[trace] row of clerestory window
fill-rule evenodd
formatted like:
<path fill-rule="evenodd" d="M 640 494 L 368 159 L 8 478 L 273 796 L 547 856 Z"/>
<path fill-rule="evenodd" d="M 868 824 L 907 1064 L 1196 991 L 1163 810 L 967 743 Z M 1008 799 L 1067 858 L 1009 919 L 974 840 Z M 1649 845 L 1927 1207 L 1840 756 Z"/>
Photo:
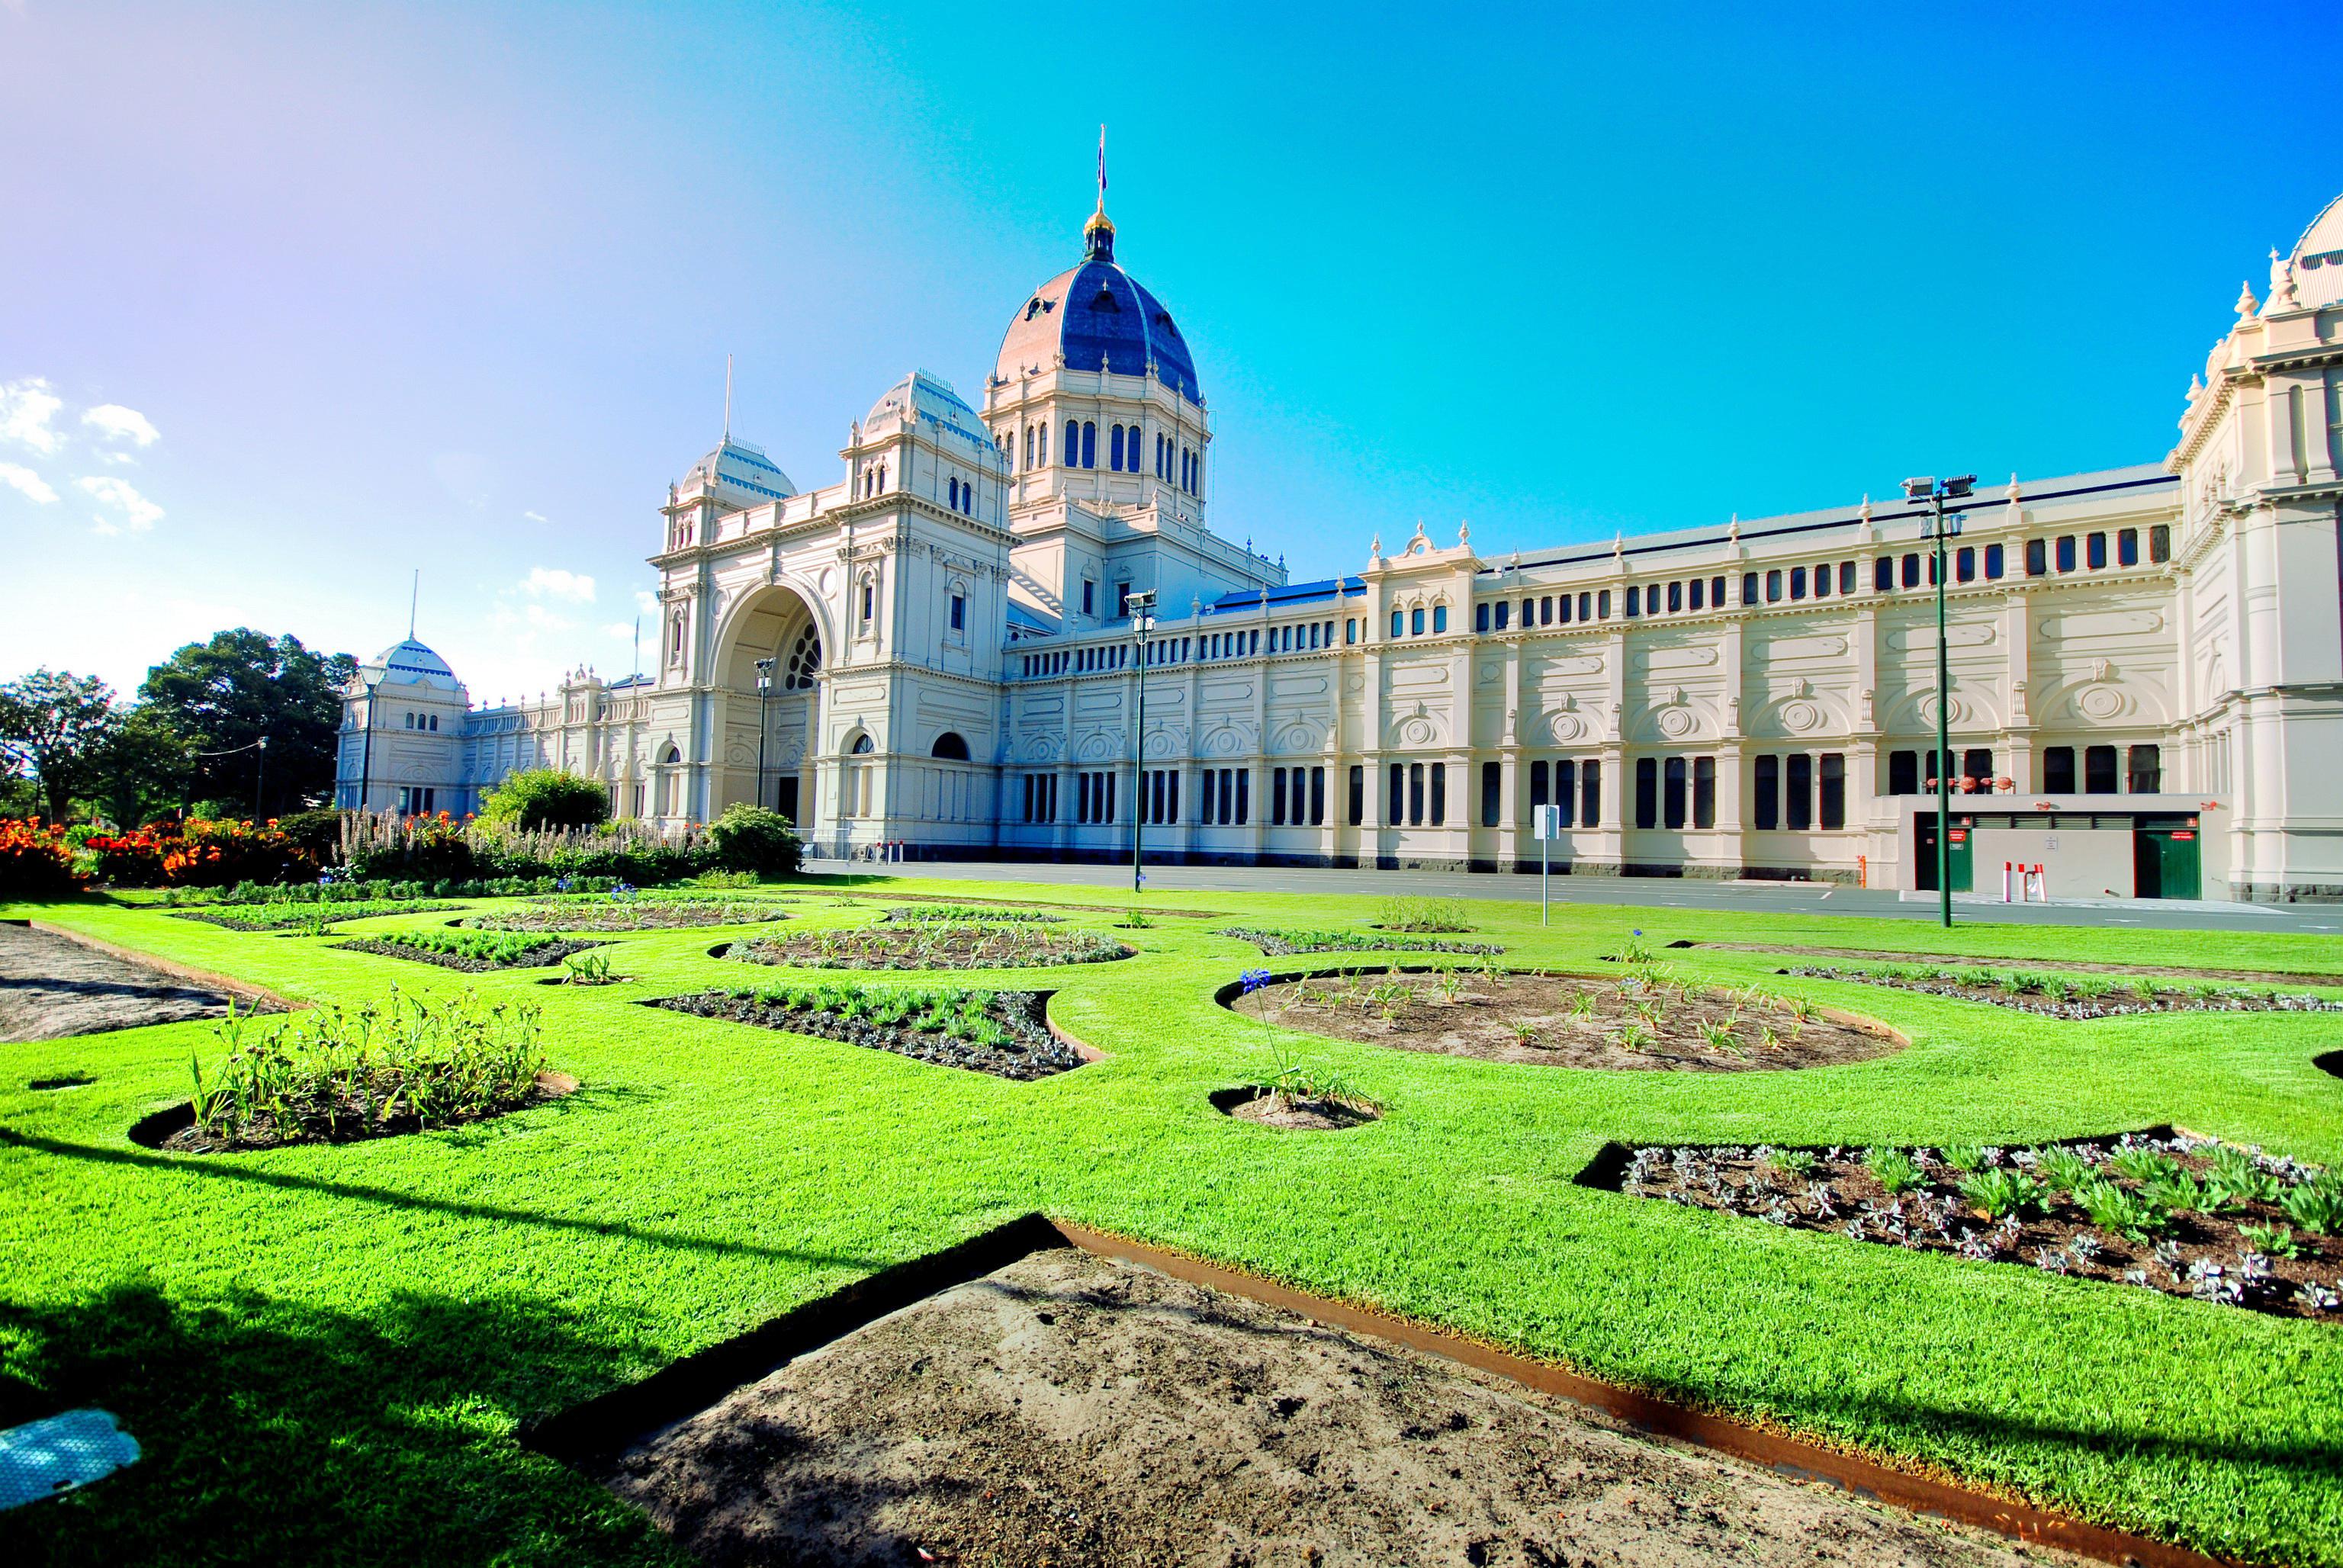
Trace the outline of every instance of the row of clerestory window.
<path fill-rule="evenodd" d="M 1188 495 L 1201 497 L 1202 453 L 1158 431 L 1153 437 L 1152 469 L 1155 477 L 1175 485 Z M 1065 422 L 1059 462 L 1067 468 L 1094 469 L 1099 467 L 1100 443 L 1097 422 L 1070 419 Z M 1106 465 L 1110 472 L 1139 473 L 1143 426 L 1109 423 L 1106 438 Z M 1045 425 L 1029 425 L 1023 427 L 1021 468 L 1029 470 L 1050 467 L 1051 428 Z M 1016 460 L 1018 441 L 1004 434 L 1001 440 L 1004 457 Z"/>

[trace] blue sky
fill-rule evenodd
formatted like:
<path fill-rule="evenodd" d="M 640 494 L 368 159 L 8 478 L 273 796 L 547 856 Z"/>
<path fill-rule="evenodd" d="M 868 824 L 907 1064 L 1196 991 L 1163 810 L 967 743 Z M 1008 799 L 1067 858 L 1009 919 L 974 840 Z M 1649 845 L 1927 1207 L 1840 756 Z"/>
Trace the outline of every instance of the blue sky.
<path fill-rule="evenodd" d="M 1850 502 L 1913 471 L 2054 474 L 2161 458 L 2187 386 L 2237 294 L 2343 185 L 2343 156 L 2273 127 L 2259 73 L 2338 56 L 2343 13 L 2325 8 L 1804 7 L 1795 22 L 1754 19 L 1747 7 L 1182 7 L 1170 14 L 969 6 L 268 5 L 0 0 L 0 679 L 45 661 L 131 684 L 175 645 L 239 622 L 367 655 L 404 632 L 409 570 L 423 569 L 421 631 L 485 699 L 543 689 L 577 662 L 622 673 L 666 485 L 719 435 L 725 354 L 739 357 L 734 426 L 807 487 L 834 480 L 848 426 L 904 369 L 928 367 L 975 399 L 1007 323 L 1031 286 L 1077 258 L 1098 122 L 1109 123 L 1119 257 L 1179 313 L 1215 417 L 1214 524 L 1317 577 L 1362 564 L 1369 538 L 1470 523 L 1484 552 Z"/>

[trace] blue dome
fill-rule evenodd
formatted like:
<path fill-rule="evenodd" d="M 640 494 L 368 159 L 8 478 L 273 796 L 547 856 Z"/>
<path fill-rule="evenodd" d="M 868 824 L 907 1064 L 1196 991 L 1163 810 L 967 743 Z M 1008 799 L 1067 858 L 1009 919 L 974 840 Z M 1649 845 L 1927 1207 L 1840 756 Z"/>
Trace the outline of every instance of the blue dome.
<path fill-rule="evenodd" d="M 994 371 L 998 382 L 1012 383 L 1030 371 L 1047 372 L 1061 354 L 1067 368 L 1095 371 L 1101 367 L 1117 375 L 1142 376 L 1151 364 L 1161 382 L 1201 407 L 1202 399 L 1193 360 L 1167 307 L 1113 261 L 1113 228 L 1101 216 L 1092 218 L 1088 234 L 1091 256 L 1083 264 L 1044 283 L 1011 322 Z"/>

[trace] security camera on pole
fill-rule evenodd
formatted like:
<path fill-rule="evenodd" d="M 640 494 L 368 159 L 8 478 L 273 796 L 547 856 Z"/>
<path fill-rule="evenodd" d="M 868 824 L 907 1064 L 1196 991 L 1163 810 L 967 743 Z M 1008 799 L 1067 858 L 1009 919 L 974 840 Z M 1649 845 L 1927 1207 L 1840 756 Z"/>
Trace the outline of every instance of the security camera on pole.
<path fill-rule="evenodd" d="M 1948 518 L 1945 503 L 1971 498 L 1976 476 L 1972 474 L 1938 481 L 1932 477 L 1908 478 L 1902 483 L 1906 499 L 1926 508 L 1920 537 L 1934 539 L 1934 578 L 1936 590 L 1937 739 L 1935 768 L 1937 801 L 1936 844 L 1941 925 L 1952 926 L 1949 726 L 1949 662 L 1946 638 L 1947 535 L 1960 533 L 1962 518 L 1956 510 Z"/>

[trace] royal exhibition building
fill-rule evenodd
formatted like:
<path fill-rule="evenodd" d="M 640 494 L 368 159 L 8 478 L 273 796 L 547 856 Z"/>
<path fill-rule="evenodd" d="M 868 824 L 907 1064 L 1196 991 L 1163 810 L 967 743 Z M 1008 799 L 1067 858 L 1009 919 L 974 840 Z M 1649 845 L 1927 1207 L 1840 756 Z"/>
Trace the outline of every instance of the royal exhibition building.
<path fill-rule="evenodd" d="M 757 446 L 726 437 L 669 487 L 660 518 L 658 651 L 642 674 L 608 682 L 581 668 L 537 703 L 477 708 L 451 668 L 411 637 L 364 667 L 346 695 L 339 800 L 383 811 L 466 811 L 511 769 L 553 765 L 607 780 L 617 813 L 679 826 L 757 799 L 790 816 L 817 853 L 1017 860 L 1130 859 L 1134 831 L 1161 861 L 1535 870 L 1544 851 L 1556 870 L 1935 887 L 1937 771 L 1951 779 L 1953 886 L 1996 890 L 2006 865 L 2041 866 L 2046 893 L 2268 900 L 2343 898 L 2343 199 L 2235 301 L 2233 319 L 2194 377 L 2170 451 L 2110 471 L 1981 481 L 1946 546 L 1950 747 L 1939 759 L 1936 544 L 1926 511 L 1902 499 L 1491 557 L 1463 528 L 1373 543 L 1310 582 L 1213 529 L 1212 426 L 1199 367 L 1172 310 L 1124 269 L 1101 202 L 1079 263 L 1015 303 L 995 364 L 968 398 L 926 371 L 898 380 L 859 419 L 830 479 L 803 489 Z"/>

